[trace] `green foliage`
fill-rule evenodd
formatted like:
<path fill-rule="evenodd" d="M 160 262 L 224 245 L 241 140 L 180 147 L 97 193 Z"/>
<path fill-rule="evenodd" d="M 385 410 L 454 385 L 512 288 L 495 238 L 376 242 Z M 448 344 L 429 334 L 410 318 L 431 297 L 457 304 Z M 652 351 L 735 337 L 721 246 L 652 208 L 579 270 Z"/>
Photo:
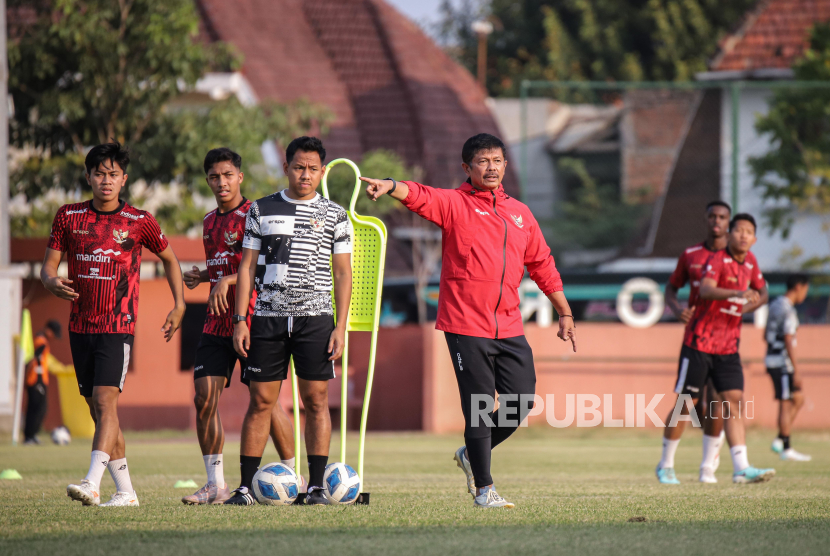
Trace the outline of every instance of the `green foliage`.
<path fill-rule="evenodd" d="M 402 158 L 396 152 L 380 149 L 365 153 L 363 157 L 357 164 L 363 176 L 375 178 L 382 178 L 391 177 L 396 180 L 415 180 L 420 172 L 417 168 L 408 168 Z M 346 165 L 338 165 L 333 167 L 328 178 L 328 188 L 332 200 L 342 206 L 348 209 L 354 188 L 355 177 L 351 168 Z M 358 214 L 380 216 L 401 208 L 400 204 L 386 194 L 374 202 L 365 195 L 365 185 L 362 181 L 355 208 Z"/>
<path fill-rule="evenodd" d="M 565 202 L 561 216 L 552 222 L 554 235 L 550 246 L 556 251 L 578 248 L 593 249 L 622 246 L 629 240 L 645 213 L 646 207 L 620 199 L 618 188 L 611 184 L 597 184 L 596 180 L 589 174 L 583 160 L 574 158 L 563 158 L 558 161 L 560 169 L 576 177 L 581 185 L 576 189 L 574 200 Z"/>
<path fill-rule="evenodd" d="M 34 19 L 9 33 L 10 92 L 16 109 L 10 125 L 10 143 L 28 155 L 11 169 L 11 195 L 23 194 L 29 202 L 56 188 L 70 192 L 89 191 L 83 177 L 83 155 L 88 146 L 115 139 L 131 147 L 130 185 L 142 180 L 149 188 L 133 201 L 139 205 L 163 184 L 176 183 L 172 201 L 160 207 L 158 218 L 168 233 L 183 232 L 200 223 L 205 209 L 197 201 L 213 197 L 205 183 L 202 162 L 207 150 L 221 145 L 230 147 L 242 154 L 246 172 L 245 193 L 254 198 L 276 190 L 279 181 L 264 168 L 260 146 L 269 139 L 281 145 L 314 128 L 325 134 L 331 115 L 326 109 L 301 101 L 286 105 L 268 102 L 245 108 L 234 98 L 216 104 L 171 108 L 171 103 L 208 71 L 231 71 L 240 68 L 241 58 L 223 43 L 204 44 L 197 38 L 199 21 L 193 0 L 57 0 L 33 4 L 26 0 L 9 0 L 9 8 L 29 10 Z M 15 219 L 15 236 L 44 227 L 34 223 L 42 212 L 33 208 L 31 214 Z"/>
<path fill-rule="evenodd" d="M 456 10 L 448 1 L 441 7 L 445 18 L 439 31 L 445 41 L 455 44 L 456 57 L 471 71 L 475 70 L 477 37 L 468 30 L 471 19 L 486 16 L 494 23 L 495 30 L 488 43 L 488 89 L 493 95 L 516 96 L 521 79 L 618 81 L 623 80 L 691 80 L 696 72 L 704 71 L 708 60 L 716 51 L 718 42 L 754 4 L 756 0 L 737 0 L 729 2 L 710 0 L 484 0 L 476 3 L 467 0 Z"/>
<path fill-rule="evenodd" d="M 797 210 L 825 215 L 825 232 L 830 233 L 830 89 L 816 88 L 780 89 L 771 99 L 768 113 L 758 118 L 755 125 L 757 131 L 770 137 L 772 148 L 766 154 L 749 160 L 756 187 L 760 189 L 764 199 L 773 202 L 773 208 L 767 210 L 765 215 L 772 230 L 787 238 Z M 795 79 L 807 81 L 830 81 L 830 24 L 819 24 L 812 30 L 810 45 L 803 58 L 794 64 Z M 822 261 L 812 261 L 812 267 L 830 262 L 829 258 Z"/>

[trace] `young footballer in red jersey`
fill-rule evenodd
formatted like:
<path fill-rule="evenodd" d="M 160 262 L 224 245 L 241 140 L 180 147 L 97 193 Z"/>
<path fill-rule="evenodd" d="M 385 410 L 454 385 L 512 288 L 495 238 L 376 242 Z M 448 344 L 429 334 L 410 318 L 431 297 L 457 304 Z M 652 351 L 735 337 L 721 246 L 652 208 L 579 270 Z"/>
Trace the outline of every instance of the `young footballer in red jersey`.
<path fill-rule="evenodd" d="M 229 387 L 235 364 L 240 360 L 240 380 L 247 385 L 249 381 L 244 375 L 246 361 L 237 354 L 233 347 L 231 313 L 235 305 L 237 270 L 241 259 L 246 219 L 251 202 L 243 197 L 240 190 L 245 175 L 241 170 L 242 159 L 240 155 L 227 148 L 218 148 L 208 152 L 204 161 L 206 180 L 215 196 L 218 207 L 206 215 L 203 222 L 203 239 L 208 269 L 201 271 L 196 267 L 184 274 L 185 283 L 191 290 L 206 281 L 212 288 L 208 301 L 208 311 L 194 364 L 195 402 L 197 414 L 197 433 L 207 474 L 207 483 L 195 493 L 181 498 L 184 504 L 221 504 L 231 496 L 224 478 L 223 456 L 224 432 L 218 410 L 219 399 L 225 387 Z M 271 436 L 283 462 L 294 468 L 294 451 L 291 421 L 277 402 L 271 413 Z M 254 294 L 251 299 L 248 316 L 250 320 L 256 298 Z"/>
<path fill-rule="evenodd" d="M 729 242 L 725 250 L 711 255 L 701 281 L 698 304 L 686 330 L 678 375 L 677 393 L 687 395 L 696 402 L 708 375 L 724 404 L 723 415 L 727 440 L 730 446 L 734 470 L 733 483 L 763 482 L 775 475 L 775 469 L 760 469 L 749 466 L 745 436 L 743 397 L 744 377 L 738 350 L 743 315 L 754 311 L 769 300 L 764 278 L 750 249 L 756 241 L 756 226 L 753 216 L 746 214 L 737 214 L 730 223 Z"/>
<path fill-rule="evenodd" d="M 706 206 L 707 236 L 705 241 L 686 249 L 679 259 L 677 265 L 666 286 L 665 295 L 666 303 L 678 319 L 685 324 L 689 322 L 699 302 L 699 286 L 710 255 L 727 248 L 728 230 L 731 213 L 729 205 L 721 201 L 713 201 Z M 714 473 L 719 463 L 719 453 L 723 440 L 723 423 L 720 413 L 720 407 L 711 381 L 707 381 L 704 390 L 701 394 L 697 412 L 703 419 L 703 458 L 700 470 L 700 482 L 717 483 Z M 656 471 L 659 481 L 664 484 L 679 484 L 674 471 L 674 456 L 684 429 L 685 421 L 679 421 L 675 427 L 669 427 L 670 415 L 664 432 L 662 457 Z M 688 283 L 690 287 L 688 306 L 683 308 L 677 298 L 678 290 Z"/>
<path fill-rule="evenodd" d="M 67 495 L 85 505 L 99 505 L 100 482 L 107 467 L 116 485 L 116 492 L 104 506 L 139 506 L 138 500 L 131 483 L 125 456 L 125 442 L 119 426 L 117 403 L 126 378 L 138 309 L 139 279 L 142 247 L 146 247 L 161 259 L 175 303 L 161 330 L 168 342 L 181 324 L 185 308 L 181 272 L 178 261 L 153 216 L 118 199 L 127 179 L 128 151 L 116 142 L 92 147 L 85 160 L 86 178 L 93 191 L 93 200 L 61 207 L 55 217 L 40 277 L 46 289 L 59 298 L 71 301 L 70 324 L 70 344 L 80 393 L 85 398 L 96 425 L 89 470 L 83 481 L 67 486 Z M 65 253 L 68 261 L 69 277 L 58 277 L 58 266 Z"/>

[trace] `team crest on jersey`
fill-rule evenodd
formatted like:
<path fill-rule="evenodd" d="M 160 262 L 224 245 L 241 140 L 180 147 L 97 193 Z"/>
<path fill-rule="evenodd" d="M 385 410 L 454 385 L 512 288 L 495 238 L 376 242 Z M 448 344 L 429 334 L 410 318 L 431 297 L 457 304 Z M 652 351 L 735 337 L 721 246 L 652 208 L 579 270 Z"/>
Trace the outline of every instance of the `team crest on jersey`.
<path fill-rule="evenodd" d="M 117 230 L 113 230 L 114 241 L 120 245 L 126 241 L 130 231 Z"/>
<path fill-rule="evenodd" d="M 313 218 L 314 217 L 310 218 L 310 223 L 315 230 L 317 231 L 321 230 L 324 226 L 324 221 L 319 219 Z"/>
<path fill-rule="evenodd" d="M 512 218 L 516 226 L 520 228 L 523 228 L 523 220 L 521 215 L 517 216 L 511 214 L 511 218 Z"/>
<path fill-rule="evenodd" d="M 225 241 L 228 246 L 232 246 L 233 245 L 237 242 L 238 236 L 238 232 L 234 231 L 234 232 L 225 231 L 224 234 Z"/>

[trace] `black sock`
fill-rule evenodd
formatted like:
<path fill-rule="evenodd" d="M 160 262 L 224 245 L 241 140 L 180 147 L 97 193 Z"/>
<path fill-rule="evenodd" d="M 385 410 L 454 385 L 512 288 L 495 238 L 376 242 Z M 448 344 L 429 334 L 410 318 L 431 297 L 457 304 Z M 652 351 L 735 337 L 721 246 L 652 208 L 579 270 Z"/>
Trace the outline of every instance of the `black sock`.
<path fill-rule="evenodd" d="M 309 479 L 308 487 L 322 487 L 325 470 L 328 460 L 328 456 L 314 455 L 308 455 Z"/>
<path fill-rule="evenodd" d="M 476 487 L 483 487 L 494 483 L 490 474 L 491 452 L 491 438 L 465 438 L 465 442 L 467 449 L 467 455 L 474 477 Z"/>
<path fill-rule="evenodd" d="M 788 436 L 779 435 L 779 437 L 782 441 L 784 450 L 786 450 L 790 448 L 790 437 Z"/>
<path fill-rule="evenodd" d="M 245 487 L 251 490 L 253 478 L 256 473 L 261 462 L 261 457 L 257 457 L 240 455 L 241 479 L 240 487 Z"/>

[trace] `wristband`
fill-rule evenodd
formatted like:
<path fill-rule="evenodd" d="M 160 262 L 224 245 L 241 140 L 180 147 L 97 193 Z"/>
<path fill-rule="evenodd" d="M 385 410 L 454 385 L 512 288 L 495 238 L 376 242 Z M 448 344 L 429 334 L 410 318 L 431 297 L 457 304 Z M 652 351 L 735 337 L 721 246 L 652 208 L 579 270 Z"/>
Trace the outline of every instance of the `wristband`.
<path fill-rule="evenodd" d="M 393 186 L 386 194 L 390 195 L 396 190 L 397 182 L 393 178 L 389 177 L 385 178 L 384 177 L 384 181 L 389 180 L 393 181 Z"/>
<path fill-rule="evenodd" d="M 247 321 L 247 317 L 245 316 L 234 314 L 231 318 L 234 323 L 246 322 Z"/>
<path fill-rule="evenodd" d="M 573 316 L 571 315 L 561 315 L 560 314 L 559 319 L 567 317 L 568 318 L 572 318 L 573 320 Z"/>

